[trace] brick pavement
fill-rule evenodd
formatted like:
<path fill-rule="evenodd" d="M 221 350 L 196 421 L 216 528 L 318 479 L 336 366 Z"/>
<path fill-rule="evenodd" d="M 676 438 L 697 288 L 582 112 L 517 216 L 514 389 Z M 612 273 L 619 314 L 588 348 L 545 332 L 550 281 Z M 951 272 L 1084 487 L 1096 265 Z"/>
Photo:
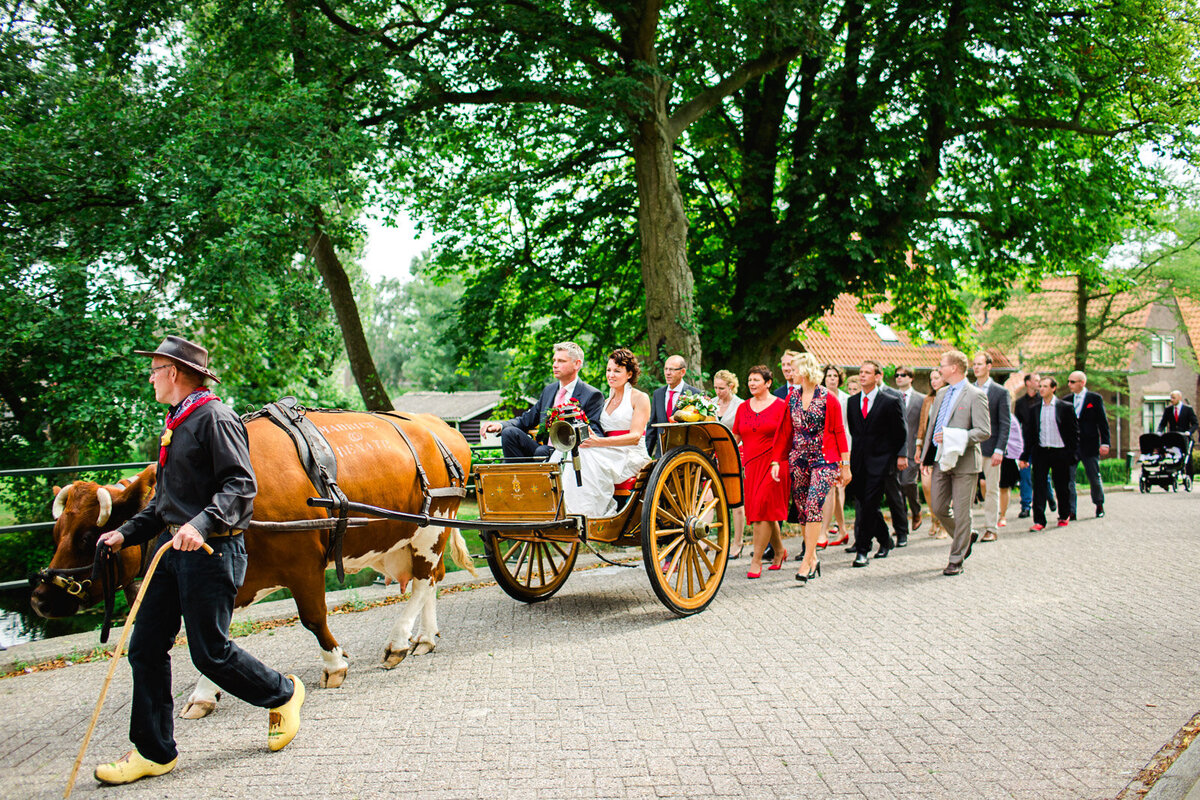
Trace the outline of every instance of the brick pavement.
<path fill-rule="evenodd" d="M 274 666 L 298 672 L 311 688 L 299 737 L 280 754 L 266 752 L 264 712 L 227 698 L 209 719 L 177 722 L 181 764 L 172 775 L 119 789 L 98 789 L 90 766 L 127 750 L 128 669 L 119 670 L 75 791 L 75 796 L 269 798 L 286 797 L 557 798 L 1112 798 L 1200 706 L 1199 622 L 1193 605 L 1199 496 L 1113 494 L 1105 520 L 1085 519 L 1062 532 L 1027 533 L 1015 518 L 996 544 L 978 545 L 962 577 L 942 577 L 948 543 L 914 535 L 912 547 L 858 570 L 841 551 L 823 556 L 824 576 L 807 587 L 794 582 L 791 570 L 746 581 L 746 558 L 732 564 L 720 596 L 705 614 L 678 620 L 659 606 L 640 568 L 578 571 L 554 600 L 533 607 L 516 603 L 493 587 L 442 597 L 440 649 L 385 672 L 374 663 L 398 605 L 338 617 L 332 627 L 354 658 L 346 685 L 338 690 L 316 690 L 320 672 L 315 642 L 301 627 L 290 627 L 238 640 Z M 0 797 L 60 796 L 107 667 L 89 664 L 0 681 Z M 184 652 L 175 651 L 176 693 L 186 696 L 196 675 Z"/>

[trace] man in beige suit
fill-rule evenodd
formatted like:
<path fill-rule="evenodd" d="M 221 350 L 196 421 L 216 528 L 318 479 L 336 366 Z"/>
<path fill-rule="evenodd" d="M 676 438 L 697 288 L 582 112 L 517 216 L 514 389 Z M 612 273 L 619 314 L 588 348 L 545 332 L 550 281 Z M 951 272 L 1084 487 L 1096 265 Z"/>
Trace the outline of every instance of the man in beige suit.
<path fill-rule="evenodd" d="M 949 563 L 942 573 L 948 576 L 962 574 L 964 561 L 971 553 L 972 546 L 978 535 L 971 532 L 971 504 L 982 463 L 980 443 L 989 438 L 991 426 L 987 394 L 965 381 L 969 362 L 963 352 L 952 350 L 943 354 L 940 361 L 940 371 L 947 384 L 938 391 L 930 411 L 933 434 L 927 437 L 921 455 L 922 471 L 931 475 L 931 510 L 942 526 L 953 534 Z M 952 457 L 947 454 L 953 451 L 962 452 L 951 466 Z"/>

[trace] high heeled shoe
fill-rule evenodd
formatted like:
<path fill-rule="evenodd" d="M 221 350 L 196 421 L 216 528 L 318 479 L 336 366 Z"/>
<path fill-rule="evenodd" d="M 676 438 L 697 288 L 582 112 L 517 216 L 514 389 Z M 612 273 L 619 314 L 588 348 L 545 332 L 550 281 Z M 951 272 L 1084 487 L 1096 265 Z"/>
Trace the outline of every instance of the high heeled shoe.
<path fill-rule="evenodd" d="M 761 568 L 759 572 L 753 572 L 747 571 L 747 579 L 757 579 L 761 577 Z"/>
<path fill-rule="evenodd" d="M 850 535 L 847 530 L 841 537 L 834 541 L 828 542 L 828 546 L 834 547 L 841 546 L 847 543 L 849 540 Z"/>
<path fill-rule="evenodd" d="M 795 574 L 795 580 L 802 583 L 806 583 L 808 579 L 806 573 L 800 571 Z"/>
<path fill-rule="evenodd" d="M 815 565 L 813 570 L 808 573 L 807 578 L 810 581 L 815 579 L 821 575 L 821 566 L 819 560 Z"/>
<path fill-rule="evenodd" d="M 783 550 L 782 555 L 778 562 L 773 561 L 773 562 L 768 568 L 768 570 L 777 571 L 781 569 L 782 565 L 788 559 L 788 552 L 785 546 Z"/>
<path fill-rule="evenodd" d="M 831 543 L 827 540 L 824 542 L 817 542 L 815 546 L 817 550 L 818 549 L 826 549 Z"/>

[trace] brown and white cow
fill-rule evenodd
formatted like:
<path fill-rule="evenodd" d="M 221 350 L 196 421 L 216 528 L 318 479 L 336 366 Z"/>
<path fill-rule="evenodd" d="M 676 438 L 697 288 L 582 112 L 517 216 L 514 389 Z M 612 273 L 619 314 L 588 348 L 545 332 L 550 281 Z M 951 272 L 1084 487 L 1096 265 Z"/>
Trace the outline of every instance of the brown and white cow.
<path fill-rule="evenodd" d="M 348 528 L 343 545 L 343 560 L 348 573 L 369 567 L 406 587 L 412 581 L 412 595 L 392 628 L 382 656 L 386 668 L 394 667 L 408 655 L 432 652 L 437 642 L 436 585 L 445 575 L 442 556 L 448 544 L 455 564 L 476 572 L 459 530 L 372 518 L 368 525 Z M 328 628 L 324 575 L 329 566 L 329 531 L 266 532 L 252 524 L 246 533 L 247 572 L 235 604 L 241 609 L 281 587 L 292 591 L 301 623 L 317 637 L 323 661 L 322 687 L 340 687 L 348 670 L 347 657 Z M 311 411 L 306 414 L 331 443 L 338 460 L 338 484 L 350 500 L 401 511 L 421 512 L 423 500 L 413 453 L 388 420 L 364 413 Z M 48 574 L 71 574 L 90 566 L 99 533 L 114 529 L 143 507 L 152 494 L 156 473 L 153 464 L 135 477 L 110 487 L 79 481 L 57 491 L 54 506 L 54 553 Z M 289 434 L 262 416 L 247 423 L 251 461 L 259 484 L 252 517 L 256 523 L 326 518 L 325 511 L 307 506 L 307 499 L 318 494 L 303 469 Z M 435 431 L 467 473 L 470 468 L 471 449 L 461 434 L 433 415 L 414 415 L 411 421 L 398 420 L 417 451 L 431 487 L 450 487 L 450 476 L 432 435 Z M 100 585 L 84 586 L 74 597 L 61 586 L 44 580 L 33 590 L 31 605 L 43 617 L 68 616 L 103 599 Z M 202 678 L 183 711 L 183 717 L 201 717 L 215 708 L 218 688 Z M 135 577 L 142 560 L 141 548 L 127 548 L 121 553 L 120 578 L 123 586 Z M 454 519 L 460 501 L 459 497 L 434 497 L 428 514 Z"/>

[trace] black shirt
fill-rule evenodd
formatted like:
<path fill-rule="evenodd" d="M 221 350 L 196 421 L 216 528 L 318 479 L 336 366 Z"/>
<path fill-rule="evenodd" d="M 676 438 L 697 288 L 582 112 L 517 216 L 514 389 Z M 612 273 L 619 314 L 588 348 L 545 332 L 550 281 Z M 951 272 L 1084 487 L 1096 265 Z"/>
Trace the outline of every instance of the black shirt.
<path fill-rule="evenodd" d="M 1024 393 L 1014 401 L 1013 413 L 1023 426 L 1026 425 L 1032 411 L 1034 415 L 1040 415 L 1040 407 L 1043 402 L 1040 394 L 1035 393 L 1032 397 Z"/>
<path fill-rule="evenodd" d="M 173 430 L 164 465 L 158 466 L 156 491 L 146 508 L 119 528 L 125 539 L 124 545 L 141 544 L 154 538 L 166 527 L 191 523 L 206 540 L 213 533 L 246 528 L 252 516 L 256 481 L 249 457 L 247 432 L 240 418 L 219 400 L 214 400 L 197 407 Z"/>

